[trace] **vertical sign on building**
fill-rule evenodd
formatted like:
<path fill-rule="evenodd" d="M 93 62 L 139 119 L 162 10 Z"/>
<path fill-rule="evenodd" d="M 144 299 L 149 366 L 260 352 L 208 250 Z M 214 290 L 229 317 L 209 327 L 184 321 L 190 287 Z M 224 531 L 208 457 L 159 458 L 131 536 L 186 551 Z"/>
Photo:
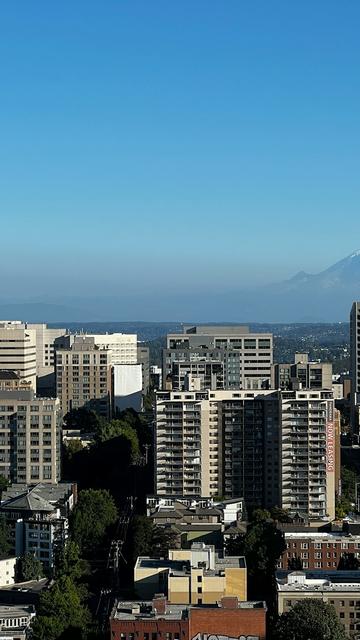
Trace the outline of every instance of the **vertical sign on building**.
<path fill-rule="evenodd" d="M 326 402 L 326 435 L 327 439 L 326 450 L 326 462 L 327 472 L 333 473 L 335 470 L 335 438 L 334 427 L 335 429 L 334 420 L 334 405 L 332 400 Z"/>

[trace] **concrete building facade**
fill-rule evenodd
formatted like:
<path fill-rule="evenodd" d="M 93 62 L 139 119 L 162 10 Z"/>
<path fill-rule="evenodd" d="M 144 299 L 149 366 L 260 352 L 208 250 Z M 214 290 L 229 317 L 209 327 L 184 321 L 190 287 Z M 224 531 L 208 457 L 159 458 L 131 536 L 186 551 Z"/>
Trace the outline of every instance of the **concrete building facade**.
<path fill-rule="evenodd" d="M 279 393 L 272 391 L 208 391 L 197 392 L 157 392 L 156 399 L 155 461 L 156 489 L 157 495 L 210 496 L 222 495 L 226 498 L 242 496 L 248 506 L 272 506 L 279 503 L 279 420 L 280 400 Z"/>
<path fill-rule="evenodd" d="M 327 389 L 331 390 L 333 386 L 332 375 L 332 364 L 321 362 L 310 362 L 307 353 L 295 353 L 294 363 L 288 363 L 276 364 L 273 366 L 274 370 L 274 385 L 276 389 L 289 390 L 294 388 L 315 389 Z"/>
<path fill-rule="evenodd" d="M 184 390 L 187 375 L 194 377 L 197 370 L 195 363 L 214 363 L 214 371 L 204 372 L 201 376 L 201 389 L 262 389 L 272 387 L 271 383 L 273 356 L 273 339 L 272 334 L 260 333 L 250 333 L 247 326 L 197 326 L 195 327 L 184 327 L 184 333 L 167 335 L 167 345 L 163 352 L 163 373 L 162 377 L 163 389 Z"/>
<path fill-rule="evenodd" d="M 281 397 L 282 406 L 281 411 L 280 439 L 281 447 L 280 455 L 281 463 L 280 474 L 281 496 L 281 506 L 291 512 L 305 513 L 313 520 L 324 519 L 334 520 L 335 515 L 336 467 L 336 440 L 334 403 L 332 391 L 301 390 L 282 392 Z"/>
<path fill-rule="evenodd" d="M 64 415 L 73 409 L 84 407 L 95 410 L 100 415 L 108 419 L 110 418 L 112 409 L 112 354 L 110 350 L 97 346 L 92 336 L 75 335 L 70 347 L 56 349 L 56 392 L 60 402 L 61 409 Z"/>
<path fill-rule="evenodd" d="M 30 383 L 33 389 L 36 390 L 37 361 L 36 342 L 36 332 L 31 329 L 27 329 L 21 322 L 13 321 L 2 321 L 0 324 L 0 369 L 16 372 L 20 379 Z"/>
<path fill-rule="evenodd" d="M 58 399 L 50 398 L 37 398 L 32 390 L 15 390 L 13 391 L 0 391 L 0 473 L 11 482 L 26 483 L 30 484 L 36 482 L 57 483 L 60 478 L 61 424 L 60 404 Z"/>

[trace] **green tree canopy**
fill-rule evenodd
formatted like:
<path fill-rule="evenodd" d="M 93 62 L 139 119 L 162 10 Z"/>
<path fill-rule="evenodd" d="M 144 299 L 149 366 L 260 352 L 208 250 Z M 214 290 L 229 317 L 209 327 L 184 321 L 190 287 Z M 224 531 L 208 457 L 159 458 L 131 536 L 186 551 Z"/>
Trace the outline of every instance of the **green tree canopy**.
<path fill-rule="evenodd" d="M 80 429 L 84 433 L 90 433 L 97 432 L 105 422 L 104 418 L 98 416 L 95 412 L 84 407 L 79 407 L 81 408 L 74 409 L 67 413 L 64 418 L 64 427 L 67 429 Z"/>
<path fill-rule="evenodd" d="M 17 579 L 18 581 L 23 582 L 40 579 L 44 574 L 43 570 L 43 566 L 40 560 L 30 553 L 26 553 L 26 554 L 20 557 L 17 563 L 16 569 Z"/>
<path fill-rule="evenodd" d="M 138 455 L 140 450 L 139 446 L 139 442 L 136 430 L 130 423 L 124 420 L 119 419 L 113 420 L 109 423 L 105 423 L 101 426 L 96 435 L 96 441 L 102 443 L 108 440 L 121 436 L 126 437 L 129 441 L 131 445 L 131 451 L 133 456 Z"/>
<path fill-rule="evenodd" d="M 168 550 L 174 548 L 176 540 L 176 533 L 170 528 L 166 528 L 154 525 L 151 520 L 145 516 L 136 515 L 132 520 L 129 539 L 131 540 L 131 555 L 134 563 L 139 555 L 148 555 L 158 557 L 168 557 Z"/>
<path fill-rule="evenodd" d="M 57 580 L 53 587 L 48 591 L 41 592 L 39 605 L 37 611 L 37 615 L 34 619 L 32 626 L 34 640 L 56 640 L 69 634 L 74 633 L 77 629 L 77 638 L 81 639 L 84 635 L 86 629 L 90 623 L 90 616 L 88 610 L 82 605 L 80 597 L 76 587 L 71 578 L 67 576 L 63 576 Z"/>
<path fill-rule="evenodd" d="M 311 599 L 308 599 L 297 602 L 290 611 L 281 615 L 276 626 L 274 637 L 278 640 L 348 640 L 345 632 L 336 614 L 334 607 L 319 600 Z"/>
<path fill-rule="evenodd" d="M 87 562 L 80 557 L 80 550 L 78 544 L 71 540 L 67 540 L 66 544 L 62 546 L 56 556 L 55 571 L 56 577 L 68 576 L 76 581 L 89 573 L 89 566 Z"/>
<path fill-rule="evenodd" d="M 102 543 L 106 535 L 108 529 L 117 519 L 117 510 L 114 500 L 108 491 L 97 489 L 88 489 L 80 492 L 78 501 L 70 519 L 71 540 L 78 545 L 80 552 L 86 555 L 95 549 L 98 545 Z"/>
<path fill-rule="evenodd" d="M 5 519 L 5 518 L 2 514 L 0 517 L 0 556 L 7 555 L 10 551 L 11 547 L 10 542 L 10 531 Z"/>

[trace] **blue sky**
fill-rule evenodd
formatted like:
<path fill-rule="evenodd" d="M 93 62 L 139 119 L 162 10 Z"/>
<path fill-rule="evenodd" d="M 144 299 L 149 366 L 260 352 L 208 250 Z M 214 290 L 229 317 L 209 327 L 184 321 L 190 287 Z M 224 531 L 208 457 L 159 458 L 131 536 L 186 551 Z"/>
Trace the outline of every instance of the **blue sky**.
<path fill-rule="evenodd" d="M 143 293 L 155 288 L 208 291 L 284 279 L 303 269 L 317 272 L 360 247 L 360 128 L 359 45 L 360 7 L 358 0 L 302 0 L 294 3 L 287 0 L 61 0 L 16 0 L 0 4 L 0 209 L 2 236 L 0 255 L 1 280 L 0 297 L 16 298 L 35 295 L 93 293 L 108 295 L 120 291 Z"/>

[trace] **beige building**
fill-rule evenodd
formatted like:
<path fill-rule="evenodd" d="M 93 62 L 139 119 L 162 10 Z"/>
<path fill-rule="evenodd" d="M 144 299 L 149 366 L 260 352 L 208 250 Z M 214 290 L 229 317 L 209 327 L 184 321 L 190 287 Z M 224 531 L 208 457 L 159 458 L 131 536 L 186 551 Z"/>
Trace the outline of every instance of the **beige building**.
<path fill-rule="evenodd" d="M 15 573 L 16 569 L 17 557 L 15 556 L 8 556 L 0 559 L 0 587 L 11 585 L 15 583 Z"/>
<path fill-rule="evenodd" d="M 60 404 L 58 399 L 36 398 L 33 390 L 15 390 L 11 391 L 0 391 L 0 474 L 12 482 L 33 484 L 38 482 L 55 483 L 60 480 L 60 445 L 61 435 Z"/>
<path fill-rule="evenodd" d="M 36 364 L 36 332 L 31 329 L 27 329 L 21 322 L 13 321 L 2 321 L 0 324 L 0 369 L 16 372 L 20 379 L 31 383 L 32 388 L 36 390 L 36 375 L 37 371 Z"/>
<path fill-rule="evenodd" d="M 107 418 L 111 417 L 112 395 L 112 354 L 110 350 L 97 346 L 93 337 L 82 335 L 76 335 L 70 347 L 56 350 L 56 393 L 60 401 L 61 409 L 64 415 L 71 410 L 82 407 L 93 409 L 99 414 Z"/>
<path fill-rule="evenodd" d="M 271 506 L 279 504 L 279 428 L 280 394 L 275 391 L 226 390 L 209 391 L 184 392 L 166 391 L 156 393 L 155 467 L 157 495 L 198 496 L 223 496 L 227 498 L 242 496 L 248 506 Z"/>
<path fill-rule="evenodd" d="M 309 389 L 327 389 L 331 390 L 333 386 L 332 373 L 332 364 L 321 362 L 310 362 L 307 353 L 295 353 L 294 363 L 289 363 L 275 364 L 273 367 L 274 386 L 276 389 L 287 390 L 298 388 Z"/>
<path fill-rule="evenodd" d="M 236 596 L 242 601 L 247 600 L 247 571 L 244 557 L 234 557 L 217 554 L 214 547 L 195 542 L 189 550 L 169 550 L 169 556 L 166 560 L 153 558 L 139 557 L 134 568 L 134 580 L 136 593 L 143 599 L 149 599 L 159 592 L 166 594 L 169 602 L 173 604 L 215 604 L 224 596 Z"/>
<path fill-rule="evenodd" d="M 245 389 L 264 389 L 272 387 L 271 383 L 273 356 L 273 336 L 269 333 L 250 333 L 248 326 L 196 326 L 183 328 L 183 333 L 171 334 L 167 335 L 167 345 L 163 352 L 163 370 L 162 379 L 163 389 L 174 390 L 186 390 L 188 386 L 188 378 L 199 377 L 201 389 L 228 389 L 232 390 Z"/>
<path fill-rule="evenodd" d="M 334 401 L 331 391 L 307 390 L 281 392 L 281 396 L 280 453 L 280 466 L 281 507 L 290 511 L 305 514 L 315 521 L 321 519 L 333 520 L 335 516 L 336 466 L 337 457 L 336 453 L 337 447 L 336 440 L 339 436 L 336 431 Z"/>
<path fill-rule="evenodd" d="M 106 334 L 86 334 L 86 336 L 94 339 L 95 345 L 102 349 L 111 350 L 111 364 L 135 364 L 138 362 L 137 349 L 137 334 L 108 333 Z"/>
<path fill-rule="evenodd" d="M 281 614 L 290 610 L 296 603 L 305 599 L 316 599 L 331 605 L 335 608 L 336 613 L 347 634 L 353 638 L 360 638 L 360 579 L 356 572 L 331 572 L 326 575 L 320 575 L 315 572 L 307 573 L 300 571 L 295 571 L 282 578 L 277 577 L 277 591 L 278 613 Z"/>

